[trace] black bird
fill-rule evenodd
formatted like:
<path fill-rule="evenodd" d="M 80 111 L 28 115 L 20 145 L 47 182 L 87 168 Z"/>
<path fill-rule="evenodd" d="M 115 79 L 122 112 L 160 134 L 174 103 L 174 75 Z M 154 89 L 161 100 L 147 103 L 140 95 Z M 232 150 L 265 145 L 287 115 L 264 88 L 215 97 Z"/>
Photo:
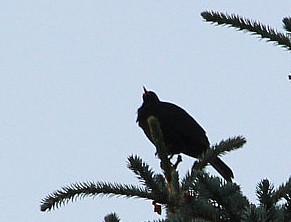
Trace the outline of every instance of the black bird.
<path fill-rule="evenodd" d="M 182 108 L 174 104 L 160 101 L 157 95 L 151 91 L 147 91 L 144 86 L 143 102 L 142 106 L 138 110 L 137 123 L 143 130 L 147 137 L 153 144 L 147 120 L 149 116 L 155 116 L 159 121 L 161 129 L 169 154 L 170 155 L 178 154 L 182 153 L 192 157 L 197 158 L 207 150 L 210 148 L 210 144 L 203 128 Z M 230 181 L 233 177 L 233 172 L 219 157 L 215 157 L 208 162 L 217 170 L 226 181 Z"/>

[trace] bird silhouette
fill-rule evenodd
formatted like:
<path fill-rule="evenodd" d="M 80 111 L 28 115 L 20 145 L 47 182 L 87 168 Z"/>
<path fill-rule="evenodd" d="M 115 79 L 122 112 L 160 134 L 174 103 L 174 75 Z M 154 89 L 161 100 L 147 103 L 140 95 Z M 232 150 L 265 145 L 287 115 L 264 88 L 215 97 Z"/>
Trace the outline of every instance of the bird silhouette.
<path fill-rule="evenodd" d="M 160 126 L 169 155 L 179 154 L 181 153 L 198 159 L 207 149 L 210 149 L 210 144 L 205 131 L 184 109 L 172 103 L 160 101 L 157 95 L 152 91 L 147 91 L 144 86 L 143 100 L 143 104 L 138 110 L 137 123 L 143 130 L 148 139 L 154 144 L 147 121 L 148 117 L 153 116 L 159 120 Z M 208 163 L 213 166 L 226 181 L 230 181 L 234 177 L 231 169 L 218 157 L 214 157 Z"/>

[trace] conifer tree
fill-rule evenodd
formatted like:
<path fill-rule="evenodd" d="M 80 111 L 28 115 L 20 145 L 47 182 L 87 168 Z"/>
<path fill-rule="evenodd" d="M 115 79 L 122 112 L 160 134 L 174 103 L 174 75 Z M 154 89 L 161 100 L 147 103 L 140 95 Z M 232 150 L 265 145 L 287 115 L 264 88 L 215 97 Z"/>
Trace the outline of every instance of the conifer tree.
<path fill-rule="evenodd" d="M 204 169 L 207 164 L 208 160 L 214 156 L 220 156 L 234 150 L 241 148 L 246 142 L 245 138 L 241 136 L 234 137 L 223 141 L 213 146 L 198 160 L 194 164 L 187 174 L 180 179 L 180 176 L 177 167 L 181 160 L 179 155 L 175 163 L 171 162 L 167 154 L 167 149 L 164 143 L 158 120 L 154 117 L 149 117 L 148 122 L 151 130 L 151 134 L 156 146 L 157 154 L 160 160 L 160 167 L 163 173 L 157 173 L 146 163 L 138 156 L 134 155 L 128 156 L 128 167 L 137 177 L 140 182 L 140 186 L 128 185 L 120 183 L 98 182 L 82 182 L 66 186 L 57 191 L 50 194 L 41 201 L 41 211 L 50 211 L 78 198 L 93 197 L 100 195 L 132 198 L 133 197 L 151 201 L 154 207 L 154 211 L 160 214 L 163 209 L 166 213 L 166 218 L 159 221 L 176 222 L 195 221 L 200 222 L 215 221 L 219 222 L 236 221 L 251 221 L 255 222 L 272 221 L 291 221 L 291 179 L 286 183 L 275 189 L 267 179 L 262 180 L 258 185 L 257 190 L 257 194 L 260 204 L 257 206 L 249 202 L 247 198 L 241 192 L 240 186 L 232 182 L 225 182 L 220 178 L 212 176 L 205 172 Z M 114 212 L 104 218 L 104 222 L 116 222 L 121 221 Z M 283 203 L 277 203 L 282 199 L 286 201 Z"/>
<path fill-rule="evenodd" d="M 240 148 L 246 143 L 246 139 L 242 136 L 238 136 L 224 140 L 212 146 L 198 159 L 184 176 L 179 174 L 177 167 L 182 160 L 179 154 L 176 162 L 172 162 L 168 155 L 161 130 L 159 126 L 159 121 L 154 117 L 149 117 L 148 122 L 152 137 L 156 147 L 157 155 L 160 161 L 161 173 L 156 172 L 137 155 L 132 155 L 128 157 L 128 167 L 136 176 L 140 183 L 138 186 L 129 184 L 104 182 L 103 181 L 91 182 L 81 182 L 66 186 L 46 196 L 41 202 L 41 211 L 49 211 L 60 207 L 66 204 L 70 201 L 75 201 L 80 198 L 100 196 L 116 197 L 139 198 L 143 200 L 148 200 L 152 202 L 154 212 L 160 215 L 163 210 L 167 213 L 164 220 L 156 220 L 156 222 L 187 222 L 191 221 L 200 222 L 291 222 L 291 178 L 276 189 L 268 179 L 263 179 L 257 184 L 256 195 L 259 202 L 258 204 L 251 203 L 242 193 L 239 185 L 233 182 L 225 182 L 221 178 L 213 176 L 206 172 L 205 169 L 209 160 L 215 156 L 221 156 Z M 258 35 L 262 38 L 273 42 L 291 51 L 291 42 L 290 38 L 291 28 L 291 18 L 287 17 L 283 19 L 284 28 L 287 33 L 282 33 L 277 31 L 269 26 L 242 17 L 234 14 L 230 15 L 219 12 L 209 11 L 201 12 L 202 17 L 208 22 L 214 23 L 218 25 L 226 25 L 237 28 L 239 30 L 245 30 Z M 104 222 L 118 222 L 121 220 L 114 212 L 104 217 Z"/>
<path fill-rule="evenodd" d="M 220 25 L 224 26 L 233 27 L 240 31 L 247 31 L 253 34 L 258 35 L 261 39 L 265 39 L 269 42 L 273 42 L 277 45 L 283 47 L 288 50 L 291 50 L 291 17 L 285 17 L 282 19 L 283 25 L 284 30 L 285 29 L 286 33 L 280 32 L 273 28 L 268 25 L 265 25 L 260 22 L 244 18 L 244 17 L 234 14 L 230 14 L 220 12 L 212 11 L 205 11 L 200 14 L 205 20 L 206 22 L 210 22 L 216 25 Z M 289 80 L 291 80 L 291 75 L 288 75 Z"/>

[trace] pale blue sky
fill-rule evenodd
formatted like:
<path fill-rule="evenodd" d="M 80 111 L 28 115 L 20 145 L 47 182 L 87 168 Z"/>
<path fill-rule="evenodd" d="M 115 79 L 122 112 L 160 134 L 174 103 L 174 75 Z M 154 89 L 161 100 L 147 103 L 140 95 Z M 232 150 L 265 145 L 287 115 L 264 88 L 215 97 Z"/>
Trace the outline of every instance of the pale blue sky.
<path fill-rule="evenodd" d="M 126 167 L 126 159 L 131 154 L 138 154 L 158 171 L 159 162 L 154 156 L 154 148 L 147 140 L 136 124 L 136 110 L 141 104 L 142 86 L 155 90 L 162 100 L 171 101 L 185 108 L 205 128 L 212 143 L 237 135 L 244 135 L 249 140 L 244 149 L 231 153 L 224 158 L 235 172 L 235 181 L 241 184 L 243 191 L 251 200 L 255 200 L 255 186 L 262 179 L 268 177 L 278 186 L 290 177 L 291 138 L 290 134 L 291 112 L 290 98 L 291 94 L 291 83 L 286 79 L 291 69 L 289 52 L 248 34 L 240 33 L 228 28 L 216 27 L 202 21 L 199 13 L 207 9 L 234 12 L 282 29 L 281 18 L 290 15 L 291 2 L 286 0 L 278 2 L 258 0 L 254 1 L 171 1 L 132 1 L 128 0 L 118 1 L 109 0 L 105 1 L 44 0 L 10 1 L 0 2 L 0 124 L 0 165 L 2 177 L 0 187 L 0 221 L 44 222 L 55 221 L 102 221 L 105 215 L 114 211 L 125 221 L 144 221 L 159 218 L 153 212 L 151 202 L 136 200 L 99 198 L 82 200 L 67 205 L 49 213 L 39 212 L 40 200 L 48 194 L 61 187 L 75 182 L 104 180 L 113 182 L 136 183 L 134 176 Z M 180 167 L 182 175 L 192 165 L 193 159 L 185 157 Z M 215 173 L 210 167 L 210 172 Z"/>

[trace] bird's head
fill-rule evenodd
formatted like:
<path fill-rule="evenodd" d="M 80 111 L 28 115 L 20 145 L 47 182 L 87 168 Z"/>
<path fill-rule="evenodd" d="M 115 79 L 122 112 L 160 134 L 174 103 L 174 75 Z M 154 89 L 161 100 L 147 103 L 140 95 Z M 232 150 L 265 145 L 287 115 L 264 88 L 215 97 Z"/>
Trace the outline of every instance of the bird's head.
<path fill-rule="evenodd" d="M 159 99 L 157 95 L 152 91 L 146 91 L 148 90 L 144 87 L 143 86 L 144 91 L 143 96 L 143 102 L 146 104 L 151 104 L 151 105 L 159 103 Z"/>

